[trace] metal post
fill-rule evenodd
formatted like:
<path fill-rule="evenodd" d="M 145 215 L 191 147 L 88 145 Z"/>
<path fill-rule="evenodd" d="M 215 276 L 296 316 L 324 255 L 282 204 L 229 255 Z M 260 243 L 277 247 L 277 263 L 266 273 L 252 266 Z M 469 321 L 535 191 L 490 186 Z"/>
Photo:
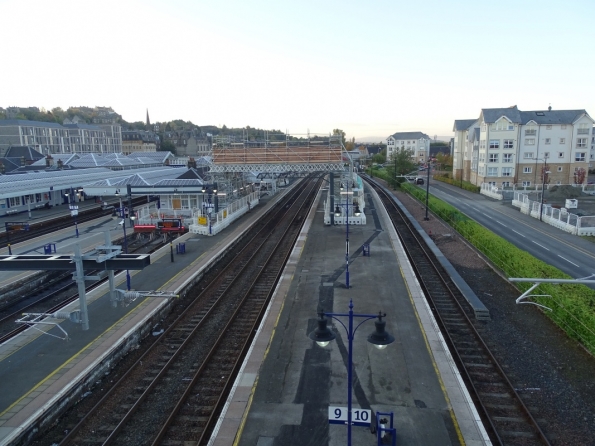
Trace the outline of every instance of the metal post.
<path fill-rule="evenodd" d="M 542 220 L 543 208 L 544 201 L 545 187 L 545 179 L 547 172 L 547 156 L 545 156 L 544 159 L 543 171 L 542 180 L 542 189 L 541 196 L 540 211 L 540 215 L 539 217 L 540 221 L 544 221 Z"/>
<path fill-rule="evenodd" d="M 330 225 L 333 226 L 334 224 L 334 176 L 333 172 L 329 172 L 329 185 L 330 207 Z"/>
<path fill-rule="evenodd" d="M 116 294 L 115 289 L 115 277 L 113 269 L 108 269 L 108 278 L 110 293 L 110 300 L 113 308 L 117 307 L 118 303 Z M 104 242 L 107 247 L 112 245 L 110 234 L 107 230 L 104 234 Z"/>
<path fill-rule="evenodd" d="M 127 242 L 127 236 L 126 232 L 125 217 L 123 209 L 122 211 L 122 224 L 124 235 L 124 253 L 128 255 Z M 131 290 L 131 280 L 128 268 L 126 271 L 126 276 L 127 290 Z"/>
<path fill-rule="evenodd" d="M 31 213 L 31 209 L 30 196 L 29 199 L 27 203 L 28 205 L 28 219 L 31 219 L 32 217 Z"/>
<path fill-rule="evenodd" d="M 349 313 L 348 344 L 348 405 L 347 409 L 348 413 L 348 435 L 347 442 L 348 446 L 351 446 L 352 426 L 352 367 L 353 335 L 354 337 L 353 328 L 353 303 L 350 299 L 349 309 Z"/>
<path fill-rule="evenodd" d="M 9 255 L 12 255 L 11 246 L 9 238 L 9 233 L 8 224 L 9 223 L 5 222 L 5 228 L 7 239 L 7 244 Z"/>
<path fill-rule="evenodd" d="M 134 227 L 134 219 L 132 218 L 134 215 L 133 207 L 132 202 L 131 186 L 129 183 L 127 186 L 128 205 L 129 213 L 128 211 L 129 223 L 130 227 Z"/>
<path fill-rule="evenodd" d="M 430 172 L 431 166 L 429 158 L 428 157 L 427 168 L 427 174 L 426 195 L 426 201 L 425 206 L 426 204 L 425 215 L 424 220 L 427 221 L 429 220 L 428 214 L 429 198 L 429 192 L 430 176 Z"/>
<path fill-rule="evenodd" d="M 174 260 L 173 247 L 173 244 L 170 240 L 170 251 L 171 261 L 173 264 Z"/>
<path fill-rule="evenodd" d="M 348 289 L 350 288 L 349 277 L 349 183 L 350 179 L 348 177 L 346 188 L 346 223 L 346 288 Z"/>
<path fill-rule="evenodd" d="M 82 330 L 89 330 L 89 323 L 87 307 L 85 283 L 83 265 L 81 251 L 79 244 L 75 244 L 75 254 L 74 258 L 76 267 L 76 280 L 78 288 L 80 311 L 80 319 Z"/>

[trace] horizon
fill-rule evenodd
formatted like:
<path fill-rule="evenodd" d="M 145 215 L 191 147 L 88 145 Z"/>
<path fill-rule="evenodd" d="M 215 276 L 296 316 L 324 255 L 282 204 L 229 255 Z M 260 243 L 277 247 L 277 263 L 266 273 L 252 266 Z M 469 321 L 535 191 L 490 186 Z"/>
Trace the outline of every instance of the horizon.
<path fill-rule="evenodd" d="M 435 0 L 420 5 L 401 1 L 341 2 L 260 3 L 251 1 L 203 2 L 173 0 L 166 5 L 155 0 L 105 0 L 101 7 L 69 0 L 6 0 L 0 3 L 2 17 L 28 17 L 25 34 L 20 20 L 8 20 L 2 25 L 5 36 L 19 36 L 18 42 L 3 47 L 6 64 L 0 89 L 0 100 L 3 104 L 35 104 L 39 107 L 66 109 L 74 104 L 108 104 L 128 122 L 144 121 L 147 108 L 152 122 L 179 119 L 219 126 L 279 129 L 290 134 L 327 134 L 337 127 L 345 131 L 347 139 L 381 139 L 398 132 L 419 131 L 429 135 L 452 135 L 453 120 L 478 118 L 482 108 L 505 108 L 515 104 L 522 110 L 581 109 L 588 111 L 595 102 L 595 90 L 587 88 L 595 62 L 584 53 L 595 36 L 589 20 L 595 12 L 595 1 L 576 0 L 570 5 L 532 0 L 520 3 L 507 0 L 497 8 L 468 0 L 460 0 L 454 5 Z M 382 23 L 371 33 L 365 23 Z M 58 43 L 51 47 L 39 44 L 46 41 Z M 471 14 L 462 19 L 461 10 Z M 488 21 L 471 18 L 488 17 Z"/>

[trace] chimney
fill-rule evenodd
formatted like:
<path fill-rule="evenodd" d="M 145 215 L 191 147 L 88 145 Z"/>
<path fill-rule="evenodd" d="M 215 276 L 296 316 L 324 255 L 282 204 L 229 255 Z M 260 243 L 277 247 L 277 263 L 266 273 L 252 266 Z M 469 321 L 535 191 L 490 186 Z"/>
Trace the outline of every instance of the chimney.
<path fill-rule="evenodd" d="M 552 109 L 551 105 L 548 106 L 548 111 L 551 111 Z"/>
<path fill-rule="evenodd" d="M 21 163 L 20 161 L 21 166 L 25 166 L 25 157 L 23 156 L 21 156 Z"/>
<path fill-rule="evenodd" d="M 52 167 L 53 165 L 53 157 L 52 159 L 51 155 L 47 155 L 46 158 L 46 167 Z"/>

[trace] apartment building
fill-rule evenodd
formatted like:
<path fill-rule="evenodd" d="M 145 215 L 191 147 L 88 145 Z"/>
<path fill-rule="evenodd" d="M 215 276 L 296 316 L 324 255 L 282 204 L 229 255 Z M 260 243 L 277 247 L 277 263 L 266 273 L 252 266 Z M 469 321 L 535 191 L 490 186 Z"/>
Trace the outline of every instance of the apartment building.
<path fill-rule="evenodd" d="M 452 159 L 456 158 L 454 174 L 458 177 L 462 173 L 464 179 L 475 184 L 488 183 L 497 186 L 509 186 L 514 183 L 525 186 L 530 186 L 543 183 L 544 171 L 548 172 L 547 181 L 551 184 L 573 184 L 575 173 L 579 168 L 589 169 L 590 143 L 594 121 L 585 110 L 552 110 L 522 111 L 514 106 L 506 108 L 482 109 L 479 118 L 475 120 L 456 120 L 453 129 L 455 133 Z"/>
<path fill-rule="evenodd" d="M 399 150 L 406 149 L 412 150 L 414 158 L 416 162 L 424 163 L 428 159 L 430 151 L 430 144 L 431 140 L 429 136 L 421 132 L 399 132 L 390 136 L 386 139 L 387 151 L 387 159 L 391 159 L 392 155 Z"/>
<path fill-rule="evenodd" d="M 122 131 L 122 153 L 126 155 L 136 152 L 157 152 L 157 147 L 158 137 L 155 133 L 148 131 L 143 131 L 136 130 L 132 131 Z"/>
<path fill-rule="evenodd" d="M 68 120 L 62 125 L 56 123 L 11 119 L 7 120 L 0 120 L 0 157 L 4 155 L 10 146 L 28 146 L 33 148 L 44 155 L 64 153 L 120 153 L 122 148 L 121 129 L 119 125 L 105 123 L 106 129 L 100 126 L 81 123 L 78 119 Z"/>

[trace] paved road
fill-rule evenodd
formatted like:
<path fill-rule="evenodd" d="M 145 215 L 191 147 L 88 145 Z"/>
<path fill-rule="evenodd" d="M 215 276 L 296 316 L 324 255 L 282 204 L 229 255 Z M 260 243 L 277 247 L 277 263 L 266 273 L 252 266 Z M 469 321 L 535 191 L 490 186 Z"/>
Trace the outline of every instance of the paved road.
<path fill-rule="evenodd" d="M 574 278 L 583 278 L 595 273 L 592 267 L 595 256 L 595 244 L 589 242 L 580 237 L 568 234 L 536 219 L 522 213 L 511 205 L 510 201 L 498 201 L 479 194 L 472 193 L 444 183 L 432 181 L 430 185 L 430 193 L 455 207 L 488 229 L 539 259 L 559 269 Z"/>

